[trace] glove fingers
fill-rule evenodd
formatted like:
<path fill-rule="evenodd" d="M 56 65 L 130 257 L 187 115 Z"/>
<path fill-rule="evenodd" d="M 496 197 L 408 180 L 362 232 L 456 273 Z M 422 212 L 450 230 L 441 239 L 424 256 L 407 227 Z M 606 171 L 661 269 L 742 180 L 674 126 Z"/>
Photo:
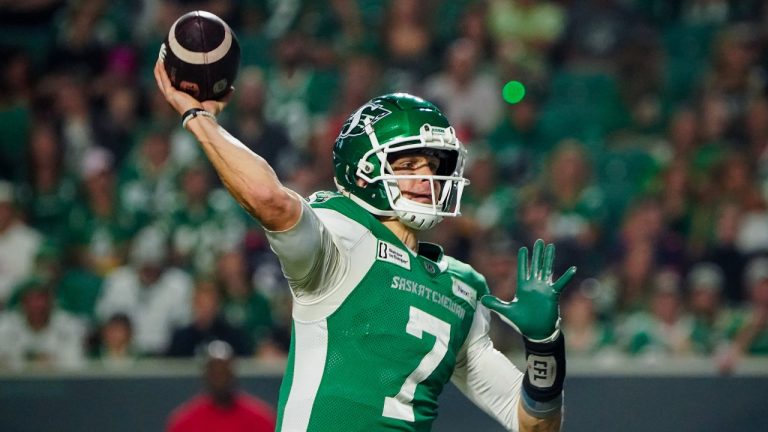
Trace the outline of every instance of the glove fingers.
<path fill-rule="evenodd" d="M 531 265 L 531 278 L 541 279 L 542 260 L 542 256 L 544 245 L 543 240 L 539 239 L 534 243 Z"/>
<path fill-rule="evenodd" d="M 518 288 L 521 282 L 526 280 L 529 278 L 528 269 L 528 249 L 525 247 L 520 247 L 518 254 L 518 273 L 517 277 L 518 281 Z"/>
<path fill-rule="evenodd" d="M 566 286 L 578 269 L 574 266 L 572 266 L 554 283 L 552 287 L 554 292 L 559 295 L 564 287 Z"/>
<path fill-rule="evenodd" d="M 553 265 L 555 253 L 555 249 L 554 244 L 549 244 L 545 247 L 544 254 L 544 261 L 543 266 L 542 277 L 544 281 L 551 281 L 553 273 Z"/>

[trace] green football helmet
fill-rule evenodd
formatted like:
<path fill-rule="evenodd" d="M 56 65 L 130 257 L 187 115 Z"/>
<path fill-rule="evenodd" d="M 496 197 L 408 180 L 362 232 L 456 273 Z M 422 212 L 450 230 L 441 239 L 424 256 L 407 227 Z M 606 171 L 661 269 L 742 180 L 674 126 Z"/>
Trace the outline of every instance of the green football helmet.
<path fill-rule="evenodd" d="M 446 216 L 453 217 L 460 214 L 460 203 L 463 189 L 468 182 L 463 176 L 466 151 L 445 116 L 431 103 L 406 93 L 396 93 L 376 97 L 359 108 L 343 125 L 334 146 L 333 157 L 336 184 L 340 192 L 351 199 L 374 215 L 395 217 L 409 227 L 419 230 L 432 228 Z M 396 175 L 389 164 L 395 154 L 432 154 L 441 160 L 435 175 Z M 402 179 L 429 179 L 433 193 L 431 205 L 407 199 L 400 190 L 398 183 Z M 436 181 L 442 185 L 439 196 L 434 196 Z M 365 184 L 358 184 L 358 179 L 362 179 Z"/>

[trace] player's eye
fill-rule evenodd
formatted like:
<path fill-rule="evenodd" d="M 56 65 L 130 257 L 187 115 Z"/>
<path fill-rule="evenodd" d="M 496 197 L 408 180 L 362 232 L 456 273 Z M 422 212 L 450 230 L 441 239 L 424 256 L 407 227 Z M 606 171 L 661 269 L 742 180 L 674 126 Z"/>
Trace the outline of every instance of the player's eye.
<path fill-rule="evenodd" d="M 397 161 L 392 168 L 396 171 L 413 170 L 415 167 L 415 163 L 411 161 Z"/>

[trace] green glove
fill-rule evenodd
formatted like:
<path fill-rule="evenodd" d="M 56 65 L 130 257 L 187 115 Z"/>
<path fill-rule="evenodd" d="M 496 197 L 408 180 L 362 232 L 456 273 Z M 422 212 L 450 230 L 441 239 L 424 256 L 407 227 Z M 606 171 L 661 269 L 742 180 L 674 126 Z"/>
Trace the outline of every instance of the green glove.
<path fill-rule="evenodd" d="M 524 247 L 520 248 L 518 255 L 517 289 L 515 298 L 510 302 L 505 302 L 492 295 L 486 295 L 481 298 L 482 304 L 491 310 L 495 311 L 503 320 L 512 326 L 525 337 L 532 341 L 546 341 L 556 335 L 559 328 L 559 297 L 562 290 L 576 272 L 576 267 L 570 267 L 557 281 L 552 282 L 555 249 L 553 244 L 545 245 L 544 241 L 540 239 L 534 243 L 530 272 L 528 266 L 528 249 Z"/>

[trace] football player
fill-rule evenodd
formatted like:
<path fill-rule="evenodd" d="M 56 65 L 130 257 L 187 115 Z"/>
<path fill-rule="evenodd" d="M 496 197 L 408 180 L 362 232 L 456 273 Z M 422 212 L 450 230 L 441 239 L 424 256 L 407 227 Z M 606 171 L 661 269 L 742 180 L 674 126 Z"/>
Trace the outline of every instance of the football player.
<path fill-rule="evenodd" d="M 435 227 L 443 218 L 458 216 L 463 188 L 469 182 L 463 177 L 465 150 L 445 117 L 433 104 L 408 94 L 389 94 L 373 99 L 353 113 L 341 129 L 333 150 L 337 192 L 317 192 L 306 200 L 282 185 L 269 165 L 216 123 L 215 117 L 226 105 L 221 101 L 200 102 L 171 86 L 160 60 L 154 69 L 158 86 L 171 106 L 182 115 L 183 125 L 194 134 L 232 196 L 263 225 L 272 249 L 278 256 L 293 295 L 293 322 L 291 348 L 279 398 L 278 431 L 320 431 L 429 430 L 437 414 L 439 394 L 449 380 L 486 412 L 511 431 L 554 431 L 560 429 L 565 361 L 563 337 L 559 329 L 558 297 L 576 270 L 572 267 L 553 283 L 554 245 L 536 241 L 530 261 L 526 247 L 519 251 L 516 299 L 507 303 L 490 295 L 484 278 L 468 265 L 448 256 L 437 245 L 417 242 L 420 231 Z M 528 369 L 524 374 L 494 348 L 488 336 L 491 309 L 523 335 Z"/>

